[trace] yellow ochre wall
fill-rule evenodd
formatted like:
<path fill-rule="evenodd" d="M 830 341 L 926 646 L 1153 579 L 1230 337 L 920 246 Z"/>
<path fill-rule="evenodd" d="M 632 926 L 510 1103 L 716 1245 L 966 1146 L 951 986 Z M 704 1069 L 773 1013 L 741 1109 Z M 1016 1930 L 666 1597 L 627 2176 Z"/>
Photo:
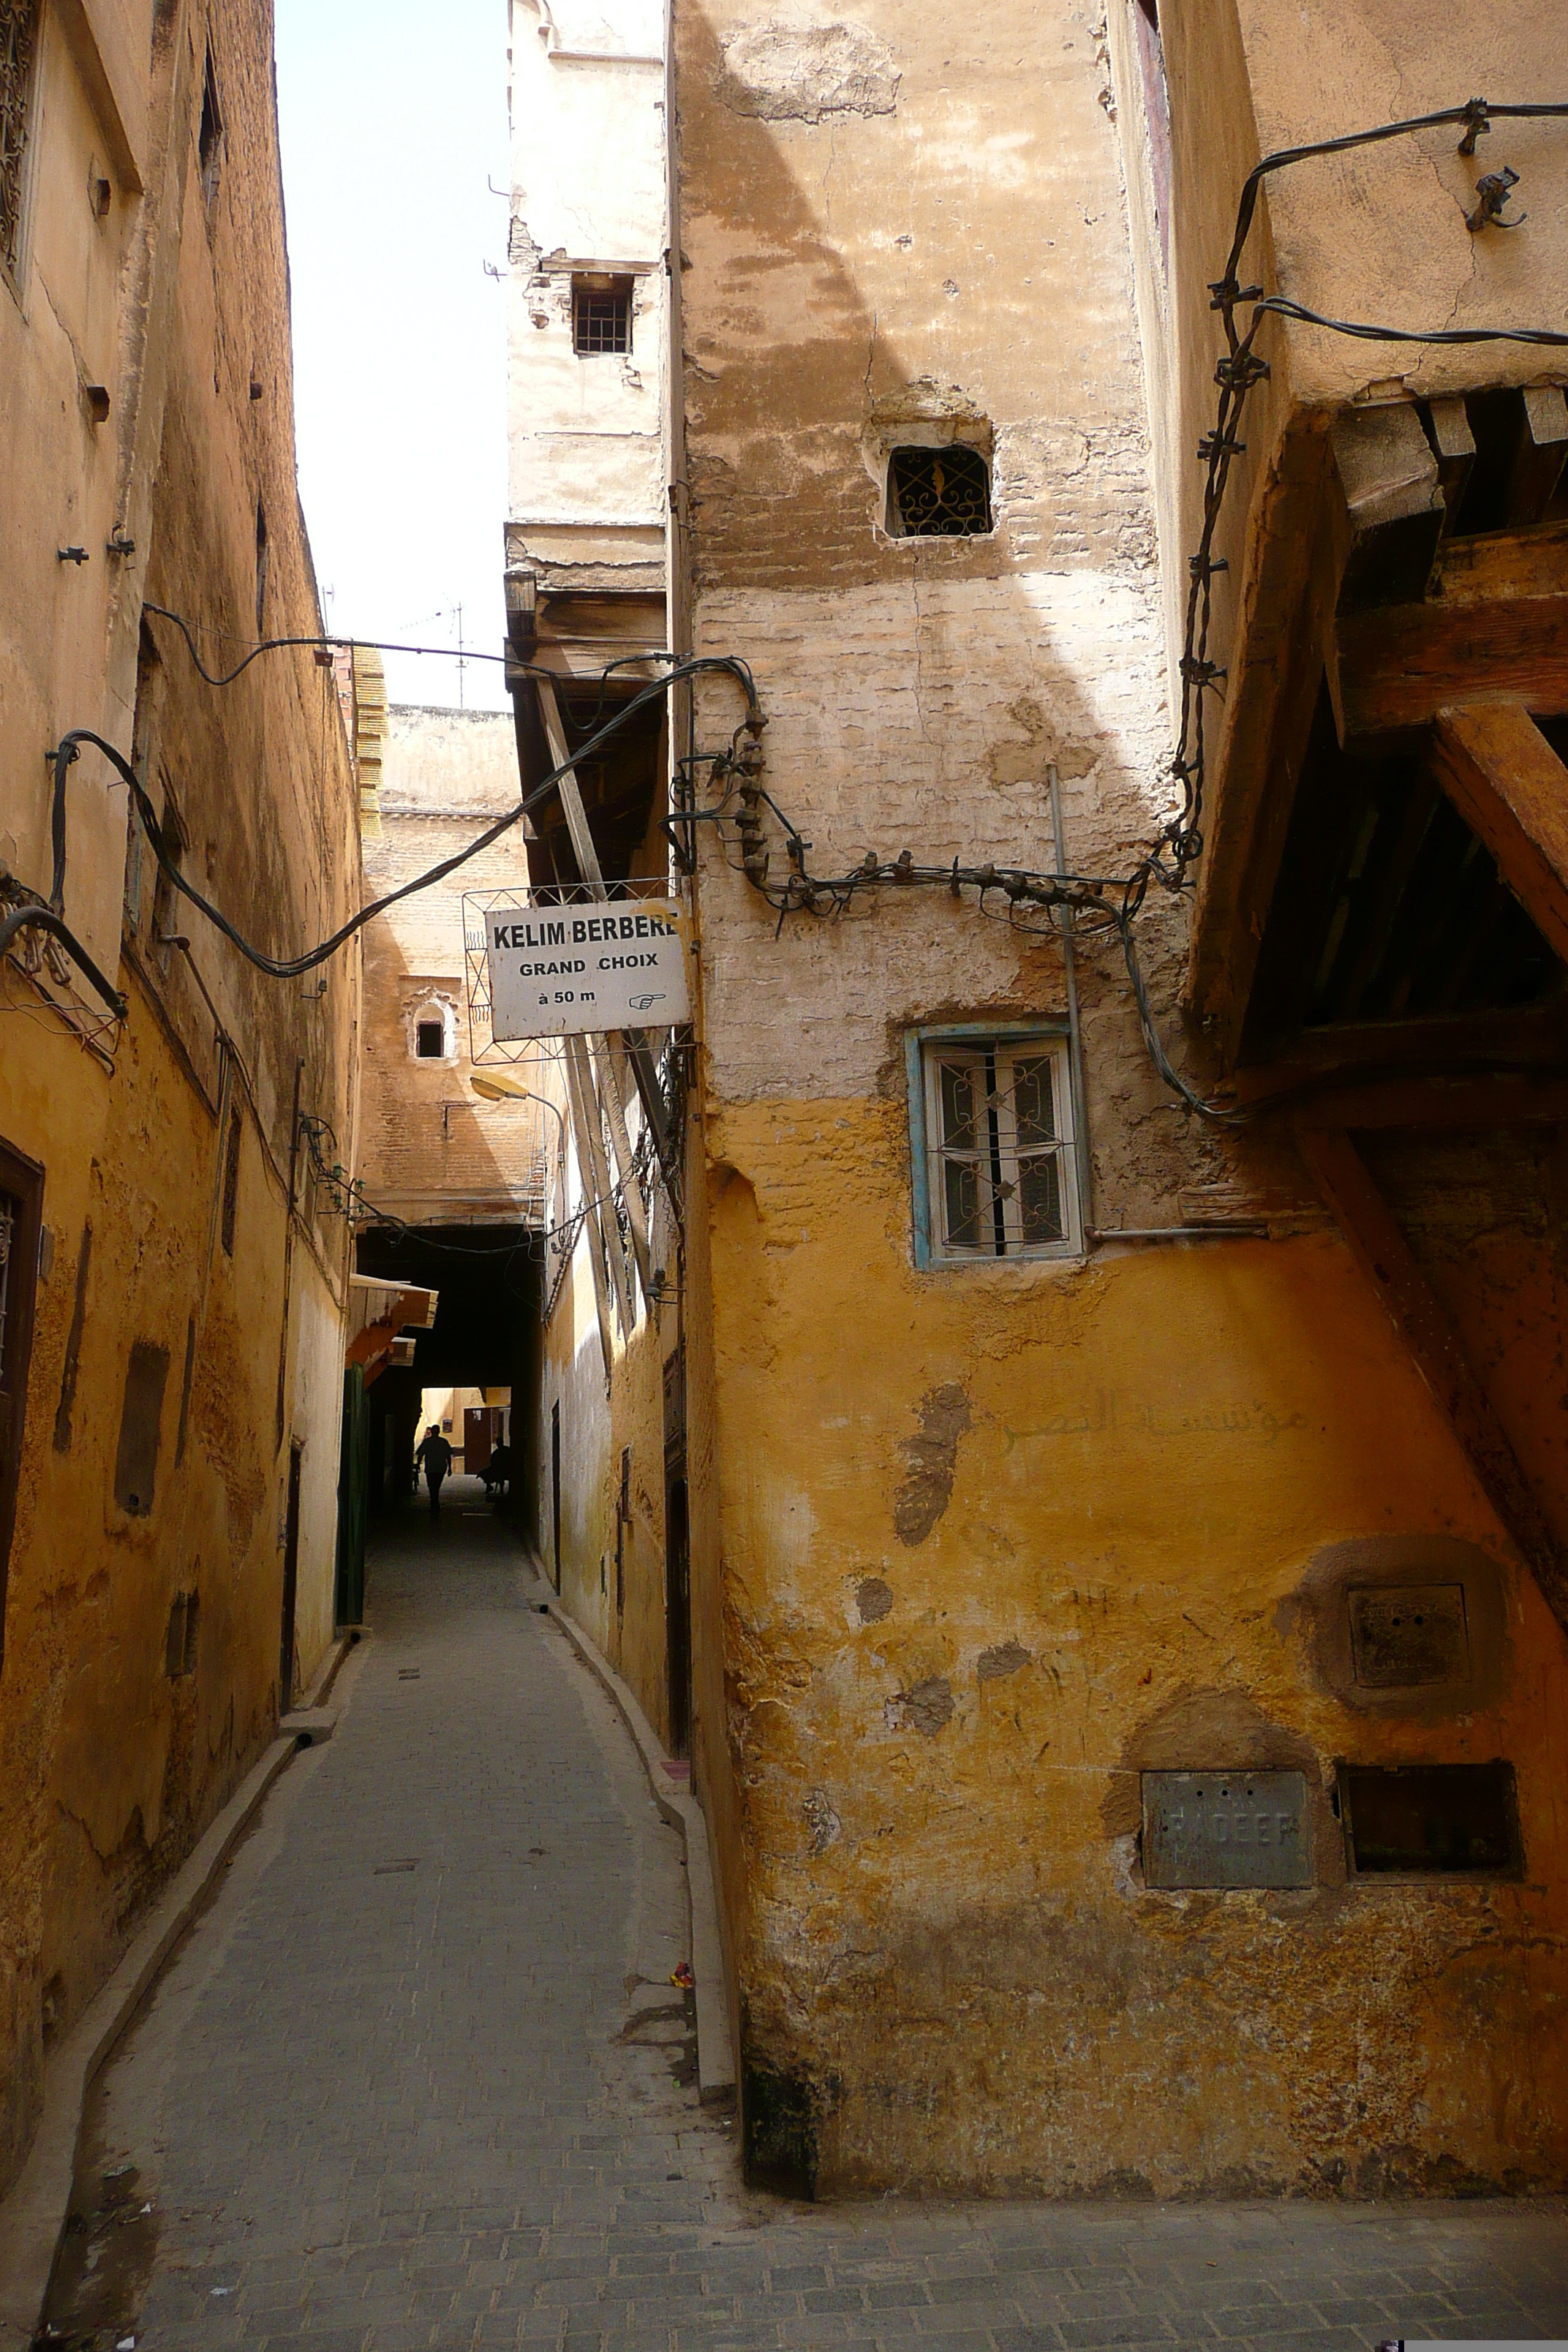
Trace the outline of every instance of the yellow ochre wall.
<path fill-rule="evenodd" d="M 301 1449 L 296 1687 L 317 1676 L 331 1640 L 346 1232 L 295 1130 L 294 1107 L 332 1129 L 327 1157 L 353 1160 L 359 1008 L 357 945 L 306 982 L 261 976 L 187 903 L 155 898 L 150 849 L 127 891 L 126 792 L 99 754 L 85 750 L 68 777 L 66 918 L 129 1002 L 124 1024 L 104 1031 L 91 991 L 9 958 L 0 980 L 0 1139 L 42 1168 L 44 1231 L 0 1667 L 0 2188 L 23 2162 L 38 2115 L 44 2070 L 167 1881 L 276 1732 L 289 1447 Z M 46 9 L 31 148 L 32 222 L 16 292 L 0 284 L 0 445 L 7 452 L 7 557 L 0 568 L 0 862 L 20 887 L 48 890 L 48 750 L 68 728 L 92 727 L 131 754 L 143 603 L 186 615 L 210 669 L 232 667 L 263 631 L 308 638 L 321 624 L 295 483 L 287 287 L 268 19 L 232 0 L 153 10 L 149 0 L 90 0 L 79 10 Z M 361 897 L 356 793 L 332 677 L 306 650 L 267 655 L 230 688 L 202 684 L 171 622 L 149 616 L 148 730 L 133 742 L 153 804 L 178 816 L 186 873 L 262 949 L 289 955 L 332 929 Z M 151 1510 L 133 1517 L 113 1496 L 129 1359 L 138 1341 L 167 1354 Z M 224 131 L 204 183 L 197 143 L 209 44 Z M 240 1138 L 231 1251 L 221 1213 L 227 1137 Z M 199 1596 L 191 1661 L 168 1637 L 173 1608 Z M 267 575 L 258 582 L 258 501 L 266 508 Z M 87 387 L 107 392 L 108 415 L 95 422 Z M 80 567 L 57 560 L 68 541 L 87 551 Z M 106 551 L 117 526 L 134 553 Z"/>
<path fill-rule="evenodd" d="M 1117 1252 L 1081 1267 L 914 1271 L 908 1258 L 904 1105 L 831 1100 L 727 1113 L 721 1140 L 734 1177 L 713 1213 L 719 1445 L 732 1762 L 742 1794 L 745 1889 L 741 1969 L 749 2061 L 808 2104 L 819 2188 L 921 2185 L 1156 2192 L 1515 2186 L 1563 2177 L 1564 1646 L 1365 1285 L 1331 1236 Z M 1331 1800 L 1335 1763 L 1491 1759 L 1518 1766 L 1524 1884 L 1348 1883 Z M 1136 1864 L 1140 1769 L 1302 1768 L 1314 1796 L 1320 1885 L 1302 1893 L 1151 1893 Z M 1455 1715 L 1382 1712 L 1325 1680 L 1318 1632 L 1351 1581 L 1463 1578 L 1473 1618 L 1494 1589 L 1505 1621 L 1495 1671 Z M 929 1535 L 904 1541 L 895 1523 L 917 1496 L 937 1511 Z"/>
<path fill-rule="evenodd" d="M 688 1256 L 698 1783 L 713 1829 L 729 1937 L 746 2144 L 754 2169 L 818 2192 L 889 2187 L 1183 2194 L 1555 2185 L 1568 2177 L 1562 1814 L 1564 1642 L 1279 1127 L 1215 1128 L 1186 1117 L 1151 1066 L 1113 930 L 1085 927 L 1078 946 L 1088 1128 L 1083 1262 L 915 1268 L 905 1045 L 922 1024 L 1060 1020 L 1068 984 L 1058 939 L 940 889 L 867 891 L 845 915 L 777 917 L 739 874 L 736 840 L 704 825 L 698 850 L 702 1033 Z M 874 858 L 1053 868 L 1052 770 L 1075 873 L 1122 876 L 1171 814 L 1167 576 L 1187 552 L 1171 492 L 1160 545 L 1120 117 L 1129 104 L 1097 11 L 983 0 L 954 33 L 909 0 L 866 0 L 847 31 L 686 0 L 675 11 L 685 464 L 678 594 L 697 653 L 745 657 L 768 720 L 762 780 L 831 876 Z M 1347 1882 L 1336 1765 L 1494 1759 L 1517 1769 L 1525 1873 L 1518 1883 Z M 1141 1772 L 1270 1766 L 1302 1770 L 1315 1806 L 1315 1885 L 1297 1893 L 1149 1891 L 1138 1858 Z M 1560 1443 L 1542 1399 L 1562 1397 L 1559 1328 L 1530 1289 L 1562 1250 L 1499 1194 L 1484 1254 L 1414 1239 L 1458 1322 L 1489 1330 L 1499 1412 L 1568 1527 Z M 1358 1691 L 1343 1666 L 1348 1585 L 1462 1581 L 1475 1639 L 1471 1682 L 1435 1699 Z M 995 530 L 942 542 L 888 536 L 880 470 L 906 425 L 991 433 Z M 1203 1082 L 1201 1036 L 1183 1032 L 1186 902 L 1154 892 L 1138 929 L 1155 1019 L 1176 1062 Z M 1258 1219 L 1268 1240 L 1117 1241 L 1215 1215 Z M 742 708 L 728 680 L 698 689 L 698 750 L 727 743 Z M 788 870 L 781 828 L 763 813 L 774 881 Z M 1224 158 L 1249 146 L 1243 90 Z"/>

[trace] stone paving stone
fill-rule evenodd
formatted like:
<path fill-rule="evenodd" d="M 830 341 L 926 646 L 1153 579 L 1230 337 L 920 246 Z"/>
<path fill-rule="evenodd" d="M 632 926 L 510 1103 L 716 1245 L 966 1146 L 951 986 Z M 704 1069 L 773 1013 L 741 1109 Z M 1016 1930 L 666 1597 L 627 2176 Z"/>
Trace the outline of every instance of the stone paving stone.
<path fill-rule="evenodd" d="M 140 2352 L 1361 2352 L 1384 2336 L 1568 2334 L 1568 2221 L 1562 2200 L 1458 2206 L 1069 2206 L 909 2200 L 810 2209 L 744 2190 L 731 2130 L 674 2078 L 682 2053 L 620 2041 L 637 2012 L 675 2003 L 668 1973 L 688 1948 L 679 1843 L 658 1814 L 619 1721 L 554 1628 L 528 1607 L 528 1580 L 497 1523 L 452 1516 L 437 1530 L 411 1517 L 373 1561 L 370 1640 L 334 1740 L 292 1766 L 220 1894 L 108 2069 L 105 2130 L 142 2169 L 161 2220 L 158 2252 L 137 2327 Z M 376 1877 L 377 1860 L 407 1855 L 416 1870 Z"/>

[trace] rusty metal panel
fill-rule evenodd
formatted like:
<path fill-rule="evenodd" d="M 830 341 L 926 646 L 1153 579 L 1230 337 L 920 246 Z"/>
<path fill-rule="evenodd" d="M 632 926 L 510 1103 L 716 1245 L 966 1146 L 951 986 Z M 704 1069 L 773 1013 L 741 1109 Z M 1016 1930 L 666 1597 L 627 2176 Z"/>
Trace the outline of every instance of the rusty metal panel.
<path fill-rule="evenodd" d="M 1355 1681 L 1368 1688 L 1404 1688 L 1465 1681 L 1470 1671 L 1464 1587 L 1461 1583 L 1353 1588 L 1348 1597 Z"/>
<path fill-rule="evenodd" d="M 1142 1777 L 1143 1822 L 1142 1860 L 1146 1885 L 1153 1888 L 1300 1887 L 1312 1884 L 1311 1849 L 1305 1775 L 1293 1769 L 1145 1772 Z"/>

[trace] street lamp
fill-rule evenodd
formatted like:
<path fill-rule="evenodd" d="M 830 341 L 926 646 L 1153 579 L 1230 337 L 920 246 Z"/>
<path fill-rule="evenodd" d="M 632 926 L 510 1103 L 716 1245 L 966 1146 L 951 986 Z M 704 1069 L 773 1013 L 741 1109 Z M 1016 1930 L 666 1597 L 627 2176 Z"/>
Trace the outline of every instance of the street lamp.
<path fill-rule="evenodd" d="M 556 1118 L 559 1132 L 558 1169 L 564 1171 L 566 1162 L 566 1135 L 564 1117 L 559 1108 L 550 1099 L 495 1071 L 470 1071 L 469 1084 L 475 1093 L 487 1101 L 530 1101 L 548 1109 Z M 545 1216 L 549 1215 L 548 1195 L 545 1203 Z"/>
<path fill-rule="evenodd" d="M 470 1072 L 469 1083 L 474 1092 L 484 1099 L 491 1101 L 524 1100 L 534 1102 L 550 1110 L 556 1119 L 561 1132 L 561 1153 L 563 1160 L 565 1149 L 565 1123 L 561 1108 L 547 1097 L 520 1085 L 516 1081 L 493 1071 Z"/>

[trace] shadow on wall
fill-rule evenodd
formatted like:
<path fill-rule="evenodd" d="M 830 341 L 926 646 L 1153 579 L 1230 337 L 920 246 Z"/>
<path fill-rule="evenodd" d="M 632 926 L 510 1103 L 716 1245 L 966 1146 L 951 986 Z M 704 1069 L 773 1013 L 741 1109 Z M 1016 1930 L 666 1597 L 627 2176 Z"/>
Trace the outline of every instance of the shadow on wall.
<path fill-rule="evenodd" d="M 752 662 L 782 780 L 766 779 L 814 844 L 813 868 L 843 872 L 865 855 L 1054 864 L 1046 776 L 1054 762 L 1066 790 L 1069 863 L 1113 873 L 1158 829 L 1155 777 L 1169 751 L 1146 429 L 1126 248 L 1115 249 L 1121 167 L 1091 41 L 1028 72 L 1019 68 L 1019 11 L 985 0 L 957 37 L 910 1 L 876 8 L 877 26 L 742 23 L 697 5 L 679 10 L 691 579 L 698 651 L 733 651 Z M 712 1096 L 870 1094 L 897 1027 L 921 1017 L 1026 1016 L 1064 1003 L 1060 954 L 932 891 L 864 902 L 854 923 L 784 925 L 711 862 L 713 956 L 747 957 L 768 989 L 710 992 L 709 1032 Z M 741 1884 L 742 1852 L 789 1856 L 801 1838 L 795 1741 L 810 1746 L 805 1705 L 772 1677 L 767 1564 L 728 1530 L 732 1643 L 748 1669 L 730 1694 L 706 1629 L 720 1624 L 717 1527 L 701 1492 L 693 1495 L 699 1701 L 731 1916 L 742 1934 L 760 1900 Z M 745 2142 L 752 2179 L 810 2196 L 847 2076 L 860 2097 L 887 2060 L 854 1997 L 826 1999 L 800 1894 L 796 1965 L 762 1945 L 742 1955 Z M 1163 1093 L 1147 1064 L 1118 958 L 1088 949 L 1081 972 L 1098 1171 L 1169 1184 L 1188 1172 L 1180 1144 L 1127 1136 Z M 894 450 L 949 441 L 991 458 L 992 529 L 947 538 L 891 536 L 886 476 Z M 888 1423 L 919 1418 L 890 1525 L 906 1547 L 924 1541 L 945 1509 L 969 1411 L 962 1386 L 928 1387 L 916 1349 Z M 719 1349 L 743 1393 L 772 1357 L 766 1232 L 733 1210 L 734 1185 L 713 1213 Z M 1182 911 L 1161 908 L 1144 961 L 1169 1033 L 1185 938 Z M 842 1334 L 874 1383 L 886 1379 L 871 1309 Z M 928 2054 L 889 2097 L 911 2113 L 938 2071 Z M 739 1792 L 725 1776 L 726 1747 L 772 1759 Z M 780 1036 L 778 1003 L 826 1008 L 797 1039 Z M 946 1683 L 932 1679 L 925 1703 L 941 1722 L 952 1711 Z M 921 1931 L 915 1917 L 878 1921 L 875 1942 Z M 887 1987 L 884 2033 L 895 2039 L 901 2000 Z M 770 1893 L 792 1905 L 801 1885 L 782 1869 Z M 1113 1087 L 1117 1119 L 1093 1115 Z"/>

